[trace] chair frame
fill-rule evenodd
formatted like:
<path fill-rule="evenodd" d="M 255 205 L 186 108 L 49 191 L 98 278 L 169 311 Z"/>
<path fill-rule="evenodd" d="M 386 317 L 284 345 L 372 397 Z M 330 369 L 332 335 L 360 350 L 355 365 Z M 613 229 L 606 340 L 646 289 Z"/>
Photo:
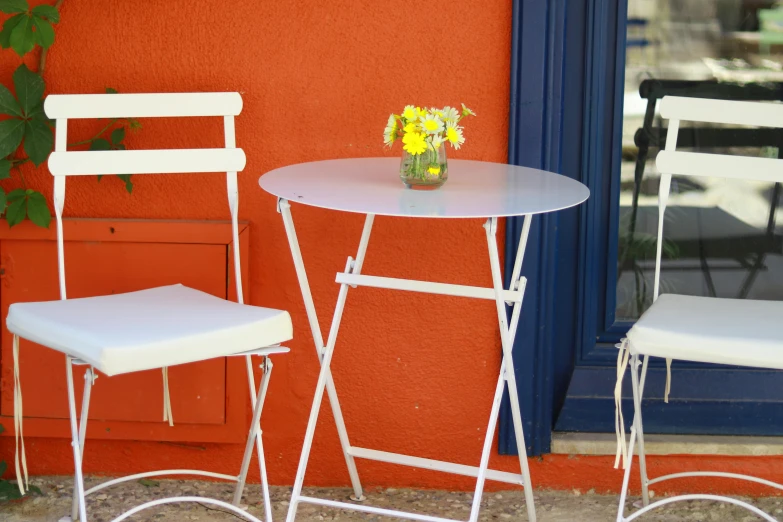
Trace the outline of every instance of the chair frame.
<path fill-rule="evenodd" d="M 75 175 L 173 173 L 226 172 L 228 197 L 232 225 L 235 278 L 237 301 L 244 305 L 240 262 L 238 224 L 238 188 L 237 173 L 245 167 L 245 153 L 236 147 L 234 119 L 242 110 L 242 99 L 238 92 L 218 93 L 179 93 L 52 95 L 47 97 L 44 108 L 48 117 L 56 120 L 55 149 L 47 162 L 54 179 L 54 206 L 56 215 L 59 287 L 61 300 L 66 300 L 65 266 L 62 219 L 65 199 L 66 177 Z M 115 518 L 112 522 L 119 522 L 144 509 L 163 504 L 183 502 L 198 502 L 218 506 L 252 522 L 262 522 L 239 507 L 254 446 L 258 456 L 266 522 L 272 522 L 271 506 L 260 426 L 260 420 L 272 369 L 270 352 L 279 350 L 280 346 L 271 346 L 233 355 L 245 357 L 250 396 L 253 413 L 239 474 L 235 476 L 199 470 L 171 469 L 139 473 L 110 480 L 85 490 L 82 465 L 91 391 L 97 377 L 95 370 L 91 366 L 86 370 L 81 415 L 77 413 L 72 366 L 88 364 L 70 355 L 65 356 L 70 423 L 75 470 L 72 514 L 59 520 L 87 522 L 86 496 L 113 485 L 152 476 L 195 475 L 237 482 L 232 503 L 202 497 L 172 497 L 151 501 L 137 506 Z M 225 148 L 197 149 L 96 151 L 67 151 L 67 125 L 69 119 L 83 119 L 133 117 L 195 117 L 221 116 L 224 120 Z M 252 355 L 261 355 L 263 375 L 256 389 Z M 21 390 L 15 390 L 15 404 L 21 416 Z M 18 362 L 18 336 L 14 336 L 14 355 Z M 17 475 L 22 486 L 22 476 L 17 455 Z M 26 469 L 22 447 L 22 467 Z M 16 432 L 21 436 L 20 425 Z"/>
<path fill-rule="evenodd" d="M 783 183 L 783 159 L 749 157 L 676 151 L 680 121 L 779 128 L 783 119 L 783 104 L 665 96 L 662 100 L 660 116 L 670 120 L 664 150 L 660 151 L 656 159 L 656 164 L 661 174 L 659 193 L 658 231 L 654 285 L 654 301 L 659 297 L 664 215 L 670 191 L 672 175 L 687 176 L 705 176 L 768 181 L 776 183 Z M 647 475 L 641 406 L 649 357 L 634 353 L 629 340 L 625 339 L 621 348 L 616 395 L 620 393 L 621 378 L 625 368 L 625 360 L 629 359 L 632 381 L 634 412 L 627 452 L 623 440 L 622 453 L 625 470 L 616 522 L 629 522 L 656 508 L 673 502 L 696 499 L 722 501 L 742 507 L 770 522 L 778 521 L 753 505 L 730 497 L 705 494 L 678 495 L 650 503 L 649 486 L 667 480 L 688 477 L 715 477 L 745 480 L 783 490 L 783 485 L 748 475 L 706 471 L 676 473 L 650 479 Z M 639 446 L 639 462 L 643 507 L 626 518 L 624 513 L 636 440 Z M 622 413 L 620 409 L 618 429 L 622 429 Z"/>

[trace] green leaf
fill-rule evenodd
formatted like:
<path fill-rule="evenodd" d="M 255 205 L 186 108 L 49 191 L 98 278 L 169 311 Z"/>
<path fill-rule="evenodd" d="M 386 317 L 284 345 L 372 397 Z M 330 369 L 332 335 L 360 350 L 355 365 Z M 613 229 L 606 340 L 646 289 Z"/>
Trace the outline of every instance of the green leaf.
<path fill-rule="evenodd" d="M 146 487 L 158 487 L 161 483 L 158 481 L 147 479 L 139 479 L 138 483 Z"/>
<path fill-rule="evenodd" d="M 27 215 L 34 224 L 44 228 L 48 228 L 51 220 L 51 214 L 44 196 L 40 192 L 34 191 L 27 197 Z"/>
<path fill-rule="evenodd" d="M 107 151 L 111 150 L 111 145 L 108 140 L 101 138 L 93 140 L 90 144 L 89 151 Z"/>
<path fill-rule="evenodd" d="M 17 13 L 23 13 L 27 12 L 29 8 L 28 4 L 26 0 L 0 0 L 0 10 L 4 13 L 10 14 Z"/>
<path fill-rule="evenodd" d="M 35 42 L 43 48 L 49 48 L 54 43 L 55 33 L 53 26 L 50 22 L 37 16 L 33 16 L 32 21 L 34 29 L 34 34 Z"/>
<path fill-rule="evenodd" d="M 2 434 L 5 430 L 4 426 L 1 423 L 0 425 L 0 434 Z"/>
<path fill-rule="evenodd" d="M 34 108 L 30 114 L 27 116 L 32 119 L 44 122 L 52 126 L 55 124 L 55 120 L 49 119 L 46 115 L 43 109 L 43 104 L 40 104 Z"/>
<path fill-rule="evenodd" d="M 17 97 L 20 103 L 24 115 L 28 116 L 41 104 L 45 88 L 45 84 L 40 75 L 29 70 L 24 63 L 17 68 L 13 74 L 13 79 Z"/>
<path fill-rule="evenodd" d="M 35 40 L 32 17 L 25 14 L 23 19 L 15 26 L 11 32 L 9 41 L 11 47 L 20 57 L 31 51 L 34 48 Z"/>
<path fill-rule="evenodd" d="M 53 6 L 46 4 L 42 4 L 36 6 L 32 8 L 31 13 L 36 16 L 50 21 L 52 23 L 58 23 L 60 19 L 60 15 L 57 9 Z"/>
<path fill-rule="evenodd" d="M 125 127 L 119 127 L 121 128 L 114 129 L 111 134 L 111 141 L 113 145 L 119 144 L 124 139 L 125 135 Z"/>
<path fill-rule="evenodd" d="M 5 191 L 1 188 L 0 189 L 0 215 L 4 212 L 7 205 L 7 199 Z M 3 472 L 3 471 L 4 470 L 0 469 L 0 476 L 2 476 Z M 2 463 L 0 463 L 0 468 L 1 468 Z"/>
<path fill-rule="evenodd" d="M 18 486 L 8 481 L 2 480 L 0 483 L 0 501 L 4 501 L 13 500 L 17 499 L 21 497 Z"/>
<path fill-rule="evenodd" d="M 14 28 L 27 17 L 27 13 L 22 13 L 13 16 L 6 20 L 0 32 L 0 47 L 6 49 L 10 47 L 10 40 L 11 34 Z"/>
<path fill-rule="evenodd" d="M 5 85 L 0 84 L 0 114 L 4 114 L 13 116 L 22 117 L 21 108 L 11 92 Z"/>
<path fill-rule="evenodd" d="M 24 144 L 24 149 L 31 161 L 37 166 L 44 162 L 52 151 L 54 146 L 52 129 L 44 122 L 39 120 L 28 120 L 25 125 Z"/>
<path fill-rule="evenodd" d="M 11 161 L 7 159 L 2 159 L 4 160 L 0 160 L 0 180 L 10 178 L 10 170 L 12 165 Z M 3 430 L 2 425 L 0 425 L 0 434 Z"/>
<path fill-rule="evenodd" d="M 105 91 L 107 94 L 117 94 L 118 92 L 117 90 L 111 87 L 107 87 L 106 86 Z"/>
<path fill-rule="evenodd" d="M 13 118 L 1 121 L 0 122 L 0 157 L 5 157 L 17 150 L 21 142 L 24 135 L 24 122 L 25 121 Z"/>
<path fill-rule="evenodd" d="M 25 189 L 16 189 L 7 194 L 7 198 L 9 202 L 12 202 L 25 197 L 27 196 L 27 193 Z"/>
<path fill-rule="evenodd" d="M 33 493 L 37 494 L 38 495 L 43 495 L 43 493 L 40 488 L 34 485 L 29 485 L 28 490 L 28 494 Z"/>
<path fill-rule="evenodd" d="M 125 183 L 125 187 L 127 192 L 132 195 L 133 185 L 133 184 L 131 180 L 131 175 L 129 174 L 118 174 L 117 177 Z"/>
<path fill-rule="evenodd" d="M 23 221 L 27 213 L 27 198 L 23 193 L 23 197 L 12 200 L 11 195 L 18 191 L 14 191 L 7 196 L 10 203 L 7 208 L 5 215 L 10 227 L 12 227 Z"/>
<path fill-rule="evenodd" d="M 7 465 L 5 461 L 0 461 L 0 478 L 4 474 L 7 468 Z"/>

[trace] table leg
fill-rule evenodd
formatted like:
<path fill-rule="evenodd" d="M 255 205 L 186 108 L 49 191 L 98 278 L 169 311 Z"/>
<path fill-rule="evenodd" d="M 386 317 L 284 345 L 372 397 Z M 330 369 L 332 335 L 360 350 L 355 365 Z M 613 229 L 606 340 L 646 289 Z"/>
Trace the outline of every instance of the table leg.
<path fill-rule="evenodd" d="M 504 359 L 501 365 L 500 373 L 493 400 L 487 431 L 485 437 L 479 466 L 479 470 L 471 508 L 469 522 L 476 522 L 478 519 L 484 485 L 488 468 L 489 460 L 503 393 L 505 386 L 505 368 L 506 364 Z"/>
<path fill-rule="evenodd" d="M 339 437 L 354 491 L 354 500 L 364 500 L 362 489 L 354 459 L 349 453 L 350 444 L 336 391 L 330 369 L 330 365 L 349 285 L 345 284 L 341 285 L 339 296 L 327 342 L 324 344 L 313 301 L 288 201 L 280 200 L 278 204 L 282 215 L 307 313 L 321 368 L 309 420 L 288 514 L 287 522 L 293 522 L 301 492 L 305 472 L 324 389 L 326 390 L 336 423 Z M 374 215 L 367 215 L 355 262 L 349 257 L 346 267 L 346 272 L 359 273 L 364 259 L 374 218 Z"/>
<path fill-rule="evenodd" d="M 512 351 L 517 328 L 522 301 L 515 303 L 512 312 L 511 325 L 508 324 L 506 308 L 503 298 L 503 287 L 498 249 L 496 240 L 497 218 L 490 218 L 485 224 L 493 283 L 495 291 L 497 308 L 504 362 L 502 366 L 505 371 L 505 379 L 508 386 L 512 416 L 521 469 L 524 480 L 524 489 L 529 521 L 535 522 L 536 518 L 533 493 L 526 451 L 521 414 L 517 391 L 515 373 L 513 364 Z M 522 235 L 512 274 L 511 282 L 512 288 L 519 283 L 524 286 L 524 278 L 520 278 L 520 271 L 530 227 L 532 216 L 527 214 L 523 227 Z M 476 493 L 482 485 L 484 477 L 480 476 Z M 480 495 L 474 496 L 474 504 Z"/>
<path fill-rule="evenodd" d="M 321 366 L 287 518 L 287 522 L 294 522 L 299 501 L 392 516 L 438 522 L 447 520 L 436 517 L 354 505 L 301 496 L 301 491 L 323 394 L 326 389 L 333 410 L 343 450 L 357 497 L 361 497 L 361 487 L 353 458 L 353 454 L 363 458 L 475 476 L 477 480 L 469 522 L 477 522 L 485 480 L 489 478 L 524 485 L 529 522 L 536 522 L 534 501 L 526 452 L 512 356 L 512 349 L 519 320 L 526 279 L 520 275 L 532 217 L 526 215 L 508 291 L 503 288 L 498 249 L 496 240 L 497 218 L 490 218 L 485 224 L 493 283 L 489 296 L 480 288 L 363 276 L 359 275 L 364 259 L 373 221 L 373 215 L 367 215 L 356 260 L 349 258 L 344 273 L 338 273 L 337 279 L 341 286 L 327 343 L 323 342 L 288 202 L 280 199 L 279 208 L 282 214 L 297 273 Z M 350 445 L 331 376 L 330 366 L 349 286 L 372 286 L 401 290 L 409 290 L 494 300 L 497 306 L 503 357 L 482 452 L 480 464 L 478 468 L 354 447 Z M 502 396 L 508 384 L 516 440 L 520 453 L 521 476 L 487 470 Z M 506 306 L 513 303 L 511 319 L 507 318 Z"/>

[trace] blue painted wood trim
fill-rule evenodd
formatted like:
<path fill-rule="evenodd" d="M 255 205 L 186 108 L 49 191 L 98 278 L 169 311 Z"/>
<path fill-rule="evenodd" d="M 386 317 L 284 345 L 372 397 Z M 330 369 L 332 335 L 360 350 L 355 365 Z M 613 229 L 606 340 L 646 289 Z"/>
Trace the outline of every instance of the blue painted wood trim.
<path fill-rule="evenodd" d="M 564 160 L 563 149 L 564 140 L 570 139 L 569 151 L 579 150 L 579 139 L 571 136 L 565 125 L 569 103 L 581 112 L 581 91 L 564 81 L 569 70 L 565 59 L 568 48 L 577 47 L 581 56 L 584 52 L 579 43 L 580 30 L 566 38 L 566 21 L 570 15 L 576 14 L 575 25 L 580 26 L 579 2 L 558 0 L 515 0 L 513 6 L 512 46 L 509 128 L 509 163 L 565 173 L 563 167 L 567 164 L 570 176 L 578 177 L 577 161 L 573 155 Z M 528 279 L 526 295 L 514 349 L 514 366 L 517 378 L 528 455 L 538 455 L 549 451 L 553 421 L 553 382 L 555 366 L 552 347 L 565 330 L 555 328 L 557 293 L 556 280 L 559 276 L 558 251 L 564 240 L 575 241 L 577 210 L 550 215 L 538 216 L 533 220 L 523 272 Z M 505 454 L 517 454 L 508 398 L 504 397 L 501 412 L 499 436 L 499 451 Z M 515 218 L 506 221 L 505 274 L 510 274 L 523 220 Z M 581 59 L 574 63 L 576 70 L 581 71 Z M 562 235 L 558 227 L 564 223 L 568 225 Z M 573 345 L 573 332 L 569 336 Z"/>
<path fill-rule="evenodd" d="M 620 340 L 627 330 L 614 325 L 616 264 L 618 223 L 622 129 L 622 106 L 624 89 L 625 29 L 626 0 L 592 0 L 587 18 L 585 98 L 586 102 L 583 141 L 583 181 L 591 191 L 591 197 L 583 207 L 584 215 L 577 258 L 580 266 L 579 280 L 578 311 L 577 364 L 601 362 L 609 363 L 616 354 L 615 350 L 605 350 Z"/>
<path fill-rule="evenodd" d="M 608 241 L 617 234 L 617 219 L 610 203 L 619 189 L 619 169 L 622 122 L 616 115 L 621 114 L 624 65 L 626 0 L 515 0 L 513 14 L 509 146 L 509 163 L 556 171 L 588 184 L 592 197 L 579 208 L 535 219 L 523 271 L 529 282 L 514 353 L 528 454 L 536 455 L 549 452 L 552 428 L 565 403 L 569 385 L 578 364 L 596 358 L 609 357 L 615 352 L 596 350 L 596 341 L 612 343 L 624 333 L 629 325 L 614 324 L 614 301 L 605 299 L 616 256 Z M 516 453 L 508 403 L 502 403 L 499 443 L 500 453 Z M 517 247 L 521 220 L 510 219 L 506 229 L 506 261 L 512 260 Z"/>
<path fill-rule="evenodd" d="M 673 374 L 673 388 L 668 405 L 663 401 L 666 373 L 664 368 L 651 368 L 648 372 L 643 403 L 645 432 L 652 433 L 747 435 L 780 435 L 780 420 L 783 416 L 783 396 L 780 392 L 781 373 L 775 370 L 753 369 L 741 369 L 713 365 L 707 372 L 702 364 L 699 368 L 676 368 Z M 566 404 L 557 419 L 555 429 L 561 431 L 614 432 L 614 392 L 616 372 L 610 367 L 579 367 L 572 377 Z M 626 429 L 629 430 L 633 411 L 630 377 L 623 380 L 623 409 L 626 415 Z"/>

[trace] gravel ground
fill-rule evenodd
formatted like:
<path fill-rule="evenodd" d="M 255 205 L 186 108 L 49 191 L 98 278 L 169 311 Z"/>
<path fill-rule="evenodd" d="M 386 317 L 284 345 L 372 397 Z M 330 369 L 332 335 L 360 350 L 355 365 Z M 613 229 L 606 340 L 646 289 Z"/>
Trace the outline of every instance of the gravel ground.
<path fill-rule="evenodd" d="M 150 480 L 129 483 L 107 489 L 88 497 L 88 516 L 90 522 L 107 522 L 123 511 L 143 502 L 167 496 L 204 496 L 230 501 L 232 493 L 231 485 L 224 483 L 178 480 Z M 615 520 L 617 496 L 558 491 L 536 491 L 535 498 L 539 522 L 611 522 Z M 467 520 L 472 494 L 463 492 L 429 491 L 402 489 L 382 489 L 366 492 L 368 505 L 418 512 L 448 518 Z M 21 502 L 0 504 L 0 522 L 55 522 L 69 512 L 72 490 L 69 477 L 38 477 L 33 481 L 44 493 Z M 692 501 L 671 504 L 640 518 L 645 522 L 660 521 L 733 521 L 750 522 L 762 519 L 743 509 L 731 505 L 706 501 Z M 144 511 L 128 519 L 135 521 L 177 522 L 192 520 L 207 522 L 238 521 L 239 517 L 192 503 L 158 506 Z M 486 493 L 482 502 L 481 521 L 527 520 L 523 493 L 518 490 Z M 331 509 L 300 503 L 297 522 L 379 520 L 383 517 L 344 510 Z M 272 490 L 273 516 L 276 521 L 284 521 L 291 488 L 275 486 Z M 242 506 L 257 517 L 264 518 L 259 486 L 250 484 Z M 761 510 L 783 520 L 783 497 L 752 499 Z M 348 489 L 306 488 L 305 494 L 344 501 L 350 493 Z M 106 479 L 88 477 L 88 487 Z"/>

